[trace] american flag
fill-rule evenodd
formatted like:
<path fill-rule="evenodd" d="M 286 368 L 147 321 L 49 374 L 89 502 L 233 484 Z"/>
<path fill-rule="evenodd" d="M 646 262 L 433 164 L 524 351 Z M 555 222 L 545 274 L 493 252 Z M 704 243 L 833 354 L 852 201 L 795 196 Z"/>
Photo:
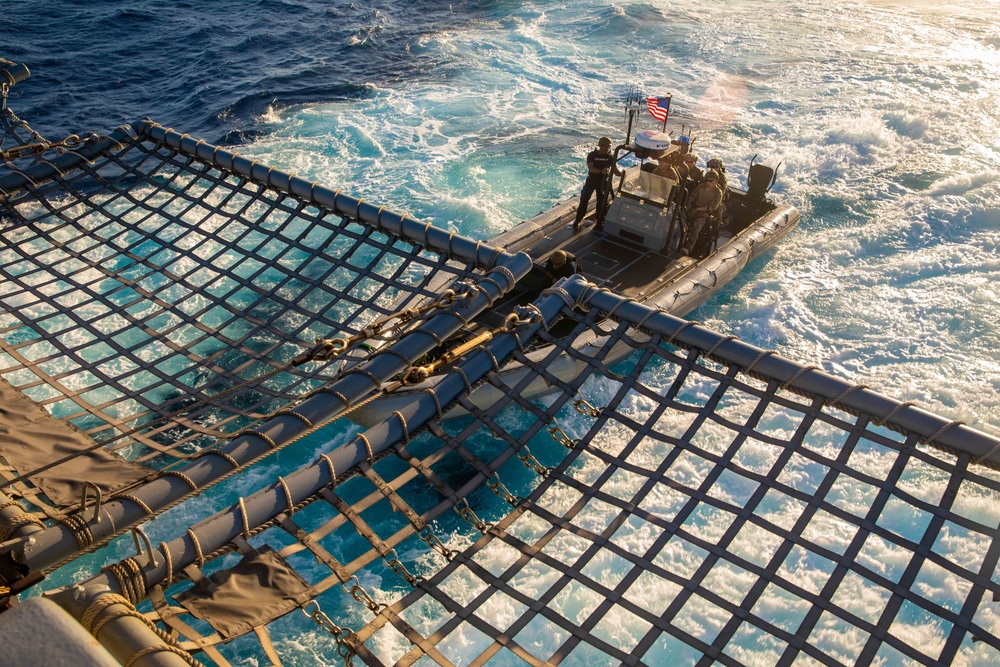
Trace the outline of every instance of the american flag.
<path fill-rule="evenodd" d="M 671 97 L 647 97 L 646 101 L 650 114 L 659 121 L 664 122 L 667 118 Z"/>

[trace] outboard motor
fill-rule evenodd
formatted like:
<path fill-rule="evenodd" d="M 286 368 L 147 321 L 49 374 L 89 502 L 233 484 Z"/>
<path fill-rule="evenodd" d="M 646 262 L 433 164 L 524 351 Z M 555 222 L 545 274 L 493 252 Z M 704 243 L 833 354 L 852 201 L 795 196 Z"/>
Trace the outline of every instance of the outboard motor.
<path fill-rule="evenodd" d="M 752 160 L 748 171 L 747 182 L 748 185 L 746 198 L 751 205 L 760 205 L 764 203 L 767 195 L 770 191 L 776 181 L 776 170 L 762 164 L 755 164 L 756 154 Z"/>

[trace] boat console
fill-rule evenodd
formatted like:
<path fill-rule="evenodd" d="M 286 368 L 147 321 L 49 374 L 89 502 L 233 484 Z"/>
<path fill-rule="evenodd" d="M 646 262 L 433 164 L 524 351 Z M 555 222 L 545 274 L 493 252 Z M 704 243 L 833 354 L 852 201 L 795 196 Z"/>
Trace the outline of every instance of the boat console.
<path fill-rule="evenodd" d="M 638 244 L 655 251 L 660 251 L 668 246 L 674 231 L 676 189 L 680 186 L 677 181 L 647 169 L 648 163 L 640 169 L 629 169 L 619 183 L 616 196 L 609 206 L 604 221 L 604 229 L 607 233 Z M 666 156 L 678 161 L 682 160 L 684 151 L 679 142 L 674 141 L 665 133 L 647 131 L 636 134 L 633 144 L 622 147 L 626 154 L 630 153 L 638 157 L 658 160 Z"/>
<path fill-rule="evenodd" d="M 619 195 L 610 205 L 604 221 L 604 232 L 637 243 L 649 249 L 659 251 L 666 246 L 672 232 L 673 207 L 670 202 L 674 189 L 678 186 L 676 181 L 649 172 L 638 170 L 634 178 L 626 180 Z"/>

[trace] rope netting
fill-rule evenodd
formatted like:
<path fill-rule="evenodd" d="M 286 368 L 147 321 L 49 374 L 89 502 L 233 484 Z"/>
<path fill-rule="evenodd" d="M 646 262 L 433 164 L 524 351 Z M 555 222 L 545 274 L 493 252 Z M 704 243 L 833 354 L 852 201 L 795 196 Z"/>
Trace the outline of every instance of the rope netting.
<path fill-rule="evenodd" d="M 996 606 L 1000 480 L 996 471 L 1000 441 L 697 326 L 587 286 L 576 277 L 548 294 L 547 301 L 436 380 L 389 404 L 382 422 L 308 467 L 281 477 L 156 549 L 141 529 L 135 533 L 140 552 L 100 574 L 123 598 L 101 590 L 103 605 L 141 606 L 158 623 L 159 643 L 130 657 L 187 651 L 218 665 L 267 659 L 273 664 L 626 665 L 985 664 L 996 662 L 1000 633 Z M 419 356 L 392 345 L 410 321 L 392 319 L 417 305 L 439 304 L 445 286 L 482 278 L 497 287 L 478 290 L 491 302 L 516 280 L 490 247 L 452 248 L 458 238 L 145 122 L 104 137 L 47 142 L 4 106 L 0 115 L 0 380 L 9 400 L 29 399 L 82 434 L 84 445 L 32 463 L 0 461 L 0 487 L 70 528 L 81 549 L 97 548 L 90 531 L 101 526 L 100 489 L 155 515 L 133 487 L 213 451 L 242 468 L 220 445 L 242 434 L 270 442 L 283 414 L 302 431 L 320 427 L 291 407 L 323 390 L 347 409 L 358 406 L 330 387 L 353 370 L 379 390 L 401 370 L 376 376 L 363 364 L 381 355 L 412 369 Z M 125 461 L 112 487 L 69 472 L 72 492 L 57 493 L 47 476 L 55 467 L 88 458 Z M 0 543 L 36 520 L 4 500 Z M 63 515 L 83 488 L 96 505 L 92 517 Z M 49 529 L 18 541 L 24 552 L 63 538 Z M 61 552 L 27 563 L 35 574 L 65 555 Z M 105 540 L 136 520 L 132 514 L 101 531 Z M 105 633 L 116 633 L 117 612 L 99 620 Z M 91 622 L 105 611 L 95 604 L 82 615 Z M 316 337 L 341 341 L 314 348 Z"/>
<path fill-rule="evenodd" d="M 62 161 L 47 160 L 34 171 L 8 164 L 9 173 L 0 186 L 0 316 L 0 379 L 92 439 L 94 446 L 152 470 L 174 469 L 327 384 L 343 369 L 343 357 L 299 367 L 291 362 L 313 348 L 315 339 L 336 336 L 351 342 L 354 362 L 368 357 L 370 348 L 392 339 L 398 320 L 372 332 L 370 323 L 440 297 L 442 286 L 473 274 L 476 261 L 457 261 L 449 246 L 428 249 L 426 238 L 408 238 L 361 219 L 362 203 L 354 199 L 355 211 L 339 210 L 339 193 L 326 203 L 317 202 L 311 186 L 289 192 L 297 179 L 246 160 L 246 173 L 238 173 L 234 156 L 145 122 L 136 133 L 118 131 L 113 139 L 89 139 L 90 153 L 63 150 Z M 43 495 L 32 483 L 33 474 L 90 453 L 84 450 L 41 463 L 0 467 L 8 491 L 28 497 L 34 505 L 68 504 Z M 63 495 L 79 502 L 78 490 Z M 408 220 L 418 232 L 427 227 Z"/>
<path fill-rule="evenodd" d="M 468 392 L 457 399 L 466 416 L 409 423 L 398 411 L 354 442 L 364 461 L 349 469 L 336 469 L 334 451 L 311 466 L 317 491 L 304 498 L 285 480 L 234 505 L 223 524 L 237 527 L 238 538 L 219 549 L 201 523 L 152 554 L 147 573 L 131 558 L 113 576 L 139 600 L 149 580 L 154 609 L 183 646 L 223 665 L 241 655 L 267 655 L 274 664 L 359 663 L 369 664 L 762 665 L 821 664 L 985 664 L 996 660 L 1000 646 L 1000 620 L 996 612 L 1000 480 L 993 468 L 975 463 L 994 454 L 1000 441 L 682 320 L 586 287 L 581 301 L 566 297 L 557 334 L 551 317 L 536 336 L 545 354 L 518 349 L 512 354 L 525 371 L 484 373 L 497 398 L 484 408 Z M 276 497 L 270 520 L 256 523 L 259 494 Z M 570 378 L 549 371 L 568 355 L 582 370 Z M 533 398 L 529 389 L 541 377 L 557 392 Z M 262 588 L 246 587 L 249 576 L 268 583 L 269 604 Z M 461 367 L 463 383 L 477 382 L 469 367 Z M 608 357 L 623 344 L 631 351 L 621 359 Z"/>

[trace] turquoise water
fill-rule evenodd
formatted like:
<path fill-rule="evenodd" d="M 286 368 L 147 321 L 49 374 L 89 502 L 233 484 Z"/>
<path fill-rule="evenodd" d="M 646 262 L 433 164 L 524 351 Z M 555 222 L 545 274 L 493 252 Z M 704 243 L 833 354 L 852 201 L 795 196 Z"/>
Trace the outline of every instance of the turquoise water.
<path fill-rule="evenodd" d="M 435 54 L 435 76 L 372 86 L 368 99 L 271 108 L 261 117 L 269 134 L 242 149 L 301 175 L 343 188 L 478 238 L 487 238 L 579 191 L 584 156 L 598 135 L 623 136 L 620 98 L 629 85 L 640 84 L 649 93 L 674 93 L 673 123 L 694 127 L 701 158 L 722 157 L 732 180 L 744 183 L 745 167 L 753 155 L 780 169 L 774 195 L 799 207 L 804 220 L 792 237 L 690 317 L 753 342 L 996 434 L 1000 429 L 997 395 L 1000 342 L 998 323 L 1000 116 L 1000 35 L 993 2 L 929 3 L 853 2 L 831 8 L 815 3 L 712 3 L 690 11 L 678 3 L 506 3 L 508 12 L 460 30 L 443 30 L 408 43 L 413 52 Z"/>
<path fill-rule="evenodd" d="M 674 93 L 673 126 L 693 126 L 701 158 L 721 157 L 738 184 L 752 156 L 781 169 L 773 195 L 800 208 L 804 221 L 787 240 L 690 316 L 749 342 L 1000 435 L 1000 289 L 1000 24 L 995 0 L 951 2 L 719 2 L 692 7 L 679 2 L 580 2 L 376 3 L 329 9 L 309 3 L 253 3 L 227 30 L 260 31 L 270 12 L 281 12 L 280 43 L 231 45 L 239 55 L 217 61 L 202 51 L 181 56 L 207 68 L 193 75 L 188 62 L 170 80 L 165 106 L 129 78 L 110 93 L 128 98 L 125 113 L 237 140 L 238 150 L 278 167 L 483 240 L 579 191 L 585 156 L 599 135 L 622 137 L 621 96 L 636 83 L 650 94 Z M 147 528 L 155 542 L 181 534 L 185 527 L 348 437 L 324 434 L 167 514 Z M 329 641 L 290 618 L 278 624 L 278 645 L 291 664 L 317 664 L 332 655 Z M 121 541 L 110 552 L 73 564 L 52 583 L 87 576 L 97 564 L 132 554 L 131 542 Z M 157 41 L 151 34 L 165 10 L 151 3 L 145 21 L 126 20 L 132 48 Z M 977 537 L 955 530 L 943 537 L 941 547 L 961 562 L 975 562 Z M 964 514 L 997 525 L 996 498 L 973 492 L 959 504 Z M 912 613 L 901 630 L 916 643 L 939 644 L 945 631 Z M 852 656 L 854 636 L 831 624 L 824 639 L 833 654 Z M 962 599 L 948 576 L 936 572 L 923 581 L 929 594 Z M 864 556 L 889 572 L 901 566 L 889 545 L 876 546 Z M 805 580 L 822 582 L 824 568 L 803 556 L 788 568 Z M 794 600 L 768 601 L 777 624 L 792 623 L 799 613 Z M 401 589 L 373 574 L 362 582 L 389 600 Z M 753 655 L 754 637 L 743 638 L 748 663 L 770 664 L 764 649 Z M 858 581 L 853 589 L 860 615 L 875 593 Z M 923 527 L 901 512 L 898 526 L 910 537 Z M 907 484 L 934 491 L 941 482 L 930 474 Z M 692 617 L 710 633 L 713 615 L 708 607 Z M 189 91 L 202 75 L 208 109 Z M 966 664 L 990 664 L 989 654 L 963 653 Z M 674 567 L 689 567 L 695 553 L 674 553 Z M 806 488 L 820 473 L 797 468 Z M 844 498 L 847 506 L 863 506 L 862 491 Z M 97 108 L 91 117 L 119 120 L 110 109 Z M 388 638 L 379 650 L 393 656 L 400 648 Z M 849 539 L 829 525 L 831 544 Z M 414 553 L 411 558 L 430 567 L 431 555 Z M 260 657 L 242 654 L 240 664 L 259 664 Z M 64 117 L 53 117 L 52 125 L 76 128 Z M 876 469 L 885 462 L 872 450 L 869 463 Z M 793 509 L 774 506 L 776 522 Z M 587 386 L 596 402 L 607 389 Z M 114 12 L 100 4 L 79 12 Z M 85 115 L 99 102 L 95 97 L 82 106 Z M 217 18 L 204 29 L 223 31 Z M 309 90 L 310 76 L 324 83 Z M 682 474 L 698 477 L 696 464 Z M 68 59 L 53 56 L 52 68 Z"/>

